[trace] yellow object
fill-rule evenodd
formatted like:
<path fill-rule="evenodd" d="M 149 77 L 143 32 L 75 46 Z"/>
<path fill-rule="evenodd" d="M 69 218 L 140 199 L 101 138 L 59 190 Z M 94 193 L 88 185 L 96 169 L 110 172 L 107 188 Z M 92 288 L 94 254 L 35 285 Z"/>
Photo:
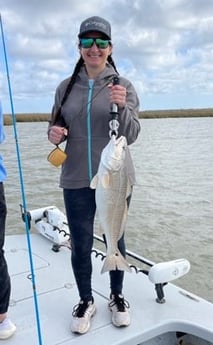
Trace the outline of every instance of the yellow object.
<path fill-rule="evenodd" d="M 53 165 L 57 167 L 59 167 L 65 160 L 67 156 L 67 154 L 57 146 L 57 147 L 52 150 L 49 154 L 47 158 L 48 161 Z"/>

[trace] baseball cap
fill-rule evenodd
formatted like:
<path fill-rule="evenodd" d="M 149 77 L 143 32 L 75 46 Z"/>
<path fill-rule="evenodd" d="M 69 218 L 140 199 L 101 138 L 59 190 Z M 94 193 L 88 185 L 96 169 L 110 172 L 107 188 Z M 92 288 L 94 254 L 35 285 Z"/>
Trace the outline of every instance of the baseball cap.
<path fill-rule="evenodd" d="M 80 38 L 84 36 L 83 35 L 89 32 L 95 31 L 99 32 L 103 34 L 109 39 L 111 40 L 111 26 L 109 22 L 103 18 L 102 18 L 98 16 L 95 16 L 88 18 L 81 23 L 80 28 L 80 29 L 78 37 Z"/>

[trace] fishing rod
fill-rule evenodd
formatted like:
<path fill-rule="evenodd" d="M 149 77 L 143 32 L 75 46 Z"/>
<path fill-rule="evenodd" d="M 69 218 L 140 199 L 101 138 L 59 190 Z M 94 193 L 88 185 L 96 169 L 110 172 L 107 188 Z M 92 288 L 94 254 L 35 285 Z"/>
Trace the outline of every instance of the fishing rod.
<path fill-rule="evenodd" d="M 116 139 L 118 135 L 119 121 L 118 105 L 114 103 L 113 102 L 111 106 L 111 110 L 110 112 L 111 118 L 109 122 L 109 126 L 110 128 L 109 135 L 111 139 L 113 135 Z M 112 81 L 113 85 L 118 85 L 119 83 L 119 77 L 117 76 L 115 76 Z"/>
<path fill-rule="evenodd" d="M 3 47 L 4 57 L 6 68 L 7 77 L 9 92 L 10 101 L 12 118 L 13 127 L 14 131 L 14 135 L 16 146 L 16 150 L 18 165 L 19 174 L 21 191 L 23 208 L 24 209 L 25 225 L 26 234 L 27 240 L 31 275 L 33 292 L 36 317 L 37 328 L 39 345 L 42 345 L 42 340 L 40 323 L 38 303 L 36 289 L 34 269 L 32 254 L 30 236 L 30 231 L 29 224 L 27 216 L 27 211 L 26 200 L 25 196 L 24 183 L 22 171 L 20 154 L 16 124 L 16 118 L 14 110 L 13 102 L 12 91 L 10 80 L 8 62 L 4 34 L 2 19 L 0 12 L 0 22 L 1 32 Z"/>

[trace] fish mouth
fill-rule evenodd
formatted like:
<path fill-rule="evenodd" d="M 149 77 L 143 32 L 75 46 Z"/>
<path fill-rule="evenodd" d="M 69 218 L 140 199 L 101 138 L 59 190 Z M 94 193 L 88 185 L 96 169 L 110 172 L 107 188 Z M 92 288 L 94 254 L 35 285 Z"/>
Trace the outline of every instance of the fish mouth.
<path fill-rule="evenodd" d="M 125 137 L 123 136 L 117 138 L 113 136 L 111 140 L 107 146 L 103 149 L 101 158 L 104 166 L 107 170 L 112 171 L 119 171 L 124 164 L 127 146 L 127 142 Z"/>

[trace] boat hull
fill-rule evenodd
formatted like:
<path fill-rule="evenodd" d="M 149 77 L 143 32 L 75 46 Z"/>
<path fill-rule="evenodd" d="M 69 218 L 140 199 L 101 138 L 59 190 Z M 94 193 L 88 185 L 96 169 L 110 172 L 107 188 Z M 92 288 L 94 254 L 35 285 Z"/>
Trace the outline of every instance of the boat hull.
<path fill-rule="evenodd" d="M 70 331 L 70 324 L 72 309 L 79 299 L 70 261 L 70 249 L 62 246 L 58 252 L 52 251 L 52 243 L 37 233 L 30 236 L 32 248 L 36 287 L 35 291 L 38 299 L 39 320 L 44 345 L 82 345 L 86 343 L 108 345 L 167 345 L 178 344 L 177 332 L 188 333 L 193 339 L 193 345 L 212 345 L 213 333 L 213 326 L 212 322 L 213 308 L 212 304 L 170 283 L 165 286 L 166 303 L 162 304 L 156 303 L 156 297 L 154 285 L 149 281 L 147 275 L 133 272 L 125 276 L 125 296 L 130 303 L 131 319 L 131 325 L 126 328 L 118 329 L 111 324 L 111 314 L 107 307 L 109 295 L 109 276 L 99 274 L 103 263 L 101 255 L 97 255 L 97 250 L 92 254 L 93 264 L 93 292 L 97 308 L 97 312 L 92 321 L 91 328 L 88 333 L 82 336 L 77 336 Z M 12 289 L 9 313 L 10 318 L 16 323 L 17 331 L 15 335 L 7 341 L 7 345 L 21 345 L 26 344 L 35 345 L 39 344 L 38 337 L 38 324 L 36 320 L 34 297 L 31 276 L 31 271 L 29 267 L 29 257 L 25 235 L 6 236 L 5 250 L 12 282 Z"/>

